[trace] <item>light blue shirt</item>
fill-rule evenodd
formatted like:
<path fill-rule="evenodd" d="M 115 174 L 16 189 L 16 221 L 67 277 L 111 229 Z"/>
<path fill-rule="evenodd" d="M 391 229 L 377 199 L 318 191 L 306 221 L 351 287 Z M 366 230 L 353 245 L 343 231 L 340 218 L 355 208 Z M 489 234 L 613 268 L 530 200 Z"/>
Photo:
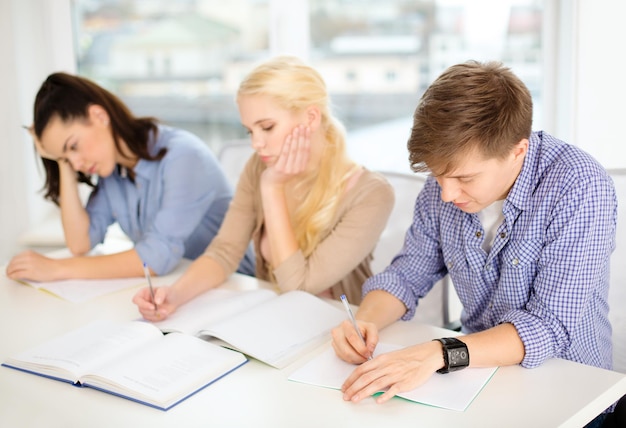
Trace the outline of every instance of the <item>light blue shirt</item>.
<path fill-rule="evenodd" d="M 617 201 L 612 180 L 601 166 L 587 154 L 544 133 L 532 134 L 522 170 L 503 204 L 504 221 L 497 231 L 489 254 L 481 246 L 485 234 L 477 215 L 465 213 L 450 203 L 441 201 L 441 188 L 431 176 L 416 201 L 413 223 L 406 235 L 404 247 L 386 270 L 368 280 L 364 286 L 364 294 L 376 289 L 385 290 L 400 299 L 408 307 L 403 319 L 413 318 L 419 300 L 433 287 L 434 283 L 448 272 L 463 306 L 461 321 L 465 332 L 481 331 L 503 323 L 513 323 L 525 347 L 523 367 L 536 367 L 549 358 L 558 357 L 608 369 L 612 368 L 612 350 L 611 327 L 608 318 L 609 260 L 616 243 Z"/>
<path fill-rule="evenodd" d="M 162 275 L 172 270 L 183 257 L 193 259 L 202 254 L 219 229 L 232 197 L 232 190 L 217 160 L 206 144 L 196 136 L 186 131 L 161 125 L 156 140 L 151 136 L 149 143 L 150 154 L 155 155 L 164 147 L 168 151 L 160 161 L 139 160 L 134 169 L 135 181 L 131 181 L 123 168 L 117 168 L 110 176 L 99 179 L 96 191 L 91 194 L 86 208 L 90 218 L 89 234 L 92 247 L 104 240 L 108 226 L 116 222 L 134 243 L 134 247 L 141 258 L 156 274 Z M 254 276 L 254 257 L 250 248 L 240 266 L 240 272 Z"/>

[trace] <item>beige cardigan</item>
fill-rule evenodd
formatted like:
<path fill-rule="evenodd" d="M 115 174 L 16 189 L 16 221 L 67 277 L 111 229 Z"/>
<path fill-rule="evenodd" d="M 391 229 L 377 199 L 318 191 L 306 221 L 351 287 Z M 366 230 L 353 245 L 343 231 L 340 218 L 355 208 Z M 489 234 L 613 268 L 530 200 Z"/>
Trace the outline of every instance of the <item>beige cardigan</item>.
<path fill-rule="evenodd" d="M 390 184 L 379 174 L 365 170 L 356 183 L 341 199 L 331 227 L 323 232 L 324 237 L 312 253 L 306 259 L 299 250 L 274 269 L 273 275 L 281 292 L 297 289 L 317 294 L 331 287 L 332 295 L 337 299 L 344 293 L 351 303 L 358 304 L 362 301 L 361 290 L 364 281 L 372 274 L 370 266 L 373 250 L 385 226 L 394 204 L 394 193 Z M 205 255 L 217 261 L 228 275 L 235 271 L 252 237 L 256 256 L 256 277 L 266 280 L 270 279 L 268 265 L 261 255 L 260 247 L 261 233 L 264 222 L 260 184 L 261 174 L 266 167 L 255 153 L 247 163 L 240 177 L 235 194 L 218 234 L 206 250 Z"/>

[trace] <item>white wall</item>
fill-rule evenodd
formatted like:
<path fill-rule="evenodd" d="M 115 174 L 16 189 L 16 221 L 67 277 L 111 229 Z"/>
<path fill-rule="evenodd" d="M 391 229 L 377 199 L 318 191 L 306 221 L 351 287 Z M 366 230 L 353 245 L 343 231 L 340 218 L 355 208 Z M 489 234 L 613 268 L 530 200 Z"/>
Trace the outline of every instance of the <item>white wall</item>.
<path fill-rule="evenodd" d="M 75 71 L 69 7 L 70 3 L 66 0 L 2 0 L 0 4 L 0 58 L 0 79 L 2 91 L 0 98 L 0 129 L 2 129 L 0 167 L 0 266 L 17 251 L 17 238 L 31 226 L 41 221 L 54 207 L 44 202 L 38 192 L 43 183 L 43 176 L 39 174 L 35 156 L 32 150 L 32 142 L 21 126 L 32 123 L 32 103 L 37 90 L 44 78 L 53 71 L 62 70 L 71 72 Z"/>
<path fill-rule="evenodd" d="M 13 7 L 12 3 L 0 2 L 0 51 L 4 60 L 0 62 L 0 81 L 3 82 L 0 109 L 0 127 L 3 131 L 0 140 L 0 145 L 3 154 L 0 158 L 0 244 L 3 248 L 0 252 L 0 260 L 4 261 L 8 255 L 11 244 L 15 239 L 20 228 L 25 227 L 25 223 L 19 221 L 20 213 L 26 212 L 24 193 L 26 177 L 25 172 L 11 167 L 12 163 L 16 165 L 22 163 L 24 152 L 21 147 L 22 141 L 21 131 L 19 127 L 20 119 L 15 103 L 18 98 L 17 81 L 17 71 L 15 65 L 14 24 L 12 20 Z"/>
<path fill-rule="evenodd" d="M 624 70 L 626 70 L 626 60 L 623 43 L 626 39 L 626 26 L 623 21 L 626 14 L 626 2 L 610 0 L 579 0 L 578 21 L 578 38 L 576 63 L 577 75 L 576 89 L 577 95 L 573 120 L 575 144 L 590 152 L 607 168 L 626 168 L 626 134 L 623 127 L 626 120 L 626 109 L 623 104 L 626 99 L 626 85 L 624 81 Z"/>

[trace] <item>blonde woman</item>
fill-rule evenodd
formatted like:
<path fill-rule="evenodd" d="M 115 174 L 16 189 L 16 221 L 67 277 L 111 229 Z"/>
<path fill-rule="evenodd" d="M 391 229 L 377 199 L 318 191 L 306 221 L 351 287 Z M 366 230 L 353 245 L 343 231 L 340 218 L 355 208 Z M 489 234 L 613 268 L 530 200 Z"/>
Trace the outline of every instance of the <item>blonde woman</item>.
<path fill-rule="evenodd" d="M 158 288 L 153 303 L 148 289 L 139 290 L 133 300 L 145 318 L 152 320 L 165 318 L 179 306 L 197 295 L 222 283 L 236 268 L 251 239 L 256 251 L 256 277 L 273 282 L 281 292 L 297 289 L 327 297 L 338 298 L 345 293 L 353 304 L 361 301 L 361 285 L 372 273 L 370 267 L 371 254 L 386 223 L 394 202 L 393 190 L 383 177 L 356 164 L 347 157 L 343 128 L 330 112 L 330 102 L 324 81 L 315 70 L 293 57 L 277 57 L 257 66 L 241 83 L 236 98 L 242 123 L 249 133 L 255 153 L 250 159 L 241 175 L 234 197 L 218 235 L 181 278 L 171 286 Z"/>

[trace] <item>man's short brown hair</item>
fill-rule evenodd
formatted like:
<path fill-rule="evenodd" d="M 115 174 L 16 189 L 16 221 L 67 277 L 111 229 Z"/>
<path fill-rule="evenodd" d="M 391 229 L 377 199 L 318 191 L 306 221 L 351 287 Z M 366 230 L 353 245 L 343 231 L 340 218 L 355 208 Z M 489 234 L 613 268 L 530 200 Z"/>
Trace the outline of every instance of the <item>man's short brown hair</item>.
<path fill-rule="evenodd" d="M 407 144 L 411 169 L 417 172 L 429 170 L 439 174 L 449 173 L 472 149 L 478 149 L 486 159 L 495 158 L 502 159 L 521 140 L 530 136 L 532 125 L 532 100 L 529 90 L 519 78 L 508 68 L 497 62 L 480 63 L 475 60 L 449 67 L 432 83 L 423 95 L 415 111 L 412 132 Z"/>

